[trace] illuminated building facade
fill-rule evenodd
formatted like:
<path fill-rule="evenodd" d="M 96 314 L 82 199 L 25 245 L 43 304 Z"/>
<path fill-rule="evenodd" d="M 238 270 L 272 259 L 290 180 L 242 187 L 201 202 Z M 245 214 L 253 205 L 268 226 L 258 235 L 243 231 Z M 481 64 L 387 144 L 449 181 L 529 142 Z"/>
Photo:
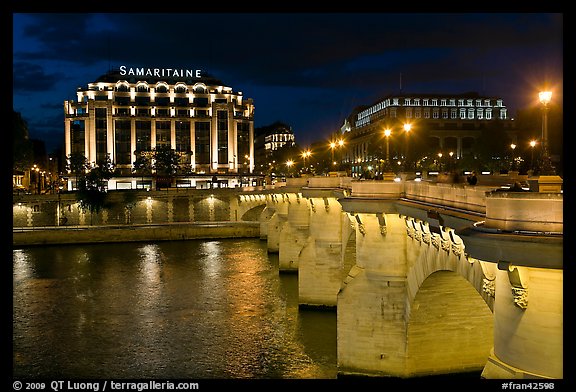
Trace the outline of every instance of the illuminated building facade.
<path fill-rule="evenodd" d="M 406 138 L 411 138 L 412 143 L 420 142 L 428 152 L 437 151 L 451 152 L 456 160 L 472 152 L 475 143 L 485 130 L 499 128 L 510 137 L 514 137 L 513 122 L 508 116 L 508 111 L 501 98 L 482 96 L 474 92 L 460 94 L 411 94 L 389 95 L 371 105 L 356 108 L 346 120 L 341 130 L 347 141 L 347 152 L 345 161 L 358 166 L 363 162 L 371 162 L 375 144 L 385 145 L 384 129 L 391 129 L 390 143 L 394 154 L 398 160 L 404 158 Z M 410 124 L 410 131 L 406 132 L 404 124 Z"/>
<path fill-rule="evenodd" d="M 122 68 L 109 72 L 84 88 L 78 88 L 75 100 L 64 101 L 65 127 L 65 153 L 67 157 L 74 153 L 83 154 L 92 165 L 100 164 L 109 158 L 122 175 L 129 175 L 139 154 L 162 148 L 173 149 L 179 155 L 181 164 L 189 166 L 190 172 L 203 174 L 252 173 L 254 166 L 254 109 L 253 100 L 244 98 L 242 92 L 237 92 L 211 77 L 202 76 L 200 70 L 189 70 L 146 68 Z"/>

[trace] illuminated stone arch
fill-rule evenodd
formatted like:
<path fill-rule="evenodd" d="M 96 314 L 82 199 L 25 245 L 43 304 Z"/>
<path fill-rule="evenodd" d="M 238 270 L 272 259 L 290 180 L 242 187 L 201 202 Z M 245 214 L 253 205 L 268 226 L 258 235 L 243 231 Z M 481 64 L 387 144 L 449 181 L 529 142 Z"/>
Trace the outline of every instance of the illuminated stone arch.
<path fill-rule="evenodd" d="M 157 92 L 163 92 L 167 93 L 169 91 L 169 87 L 167 83 L 162 81 L 161 81 L 156 84 L 156 88 Z M 164 91 L 158 91 L 161 87 L 165 89 Z"/>
<path fill-rule="evenodd" d="M 187 93 L 188 91 L 188 86 L 183 82 L 177 82 L 174 87 L 175 92 L 178 93 Z"/>
<path fill-rule="evenodd" d="M 115 85 L 116 91 L 124 91 L 128 92 L 129 90 L 129 86 L 130 86 L 128 82 L 124 80 L 120 80 L 116 82 L 116 87 Z"/>
<path fill-rule="evenodd" d="M 145 81 L 138 81 L 136 85 L 136 91 L 139 92 L 149 92 L 150 90 L 149 84 Z"/>
<path fill-rule="evenodd" d="M 203 83 L 195 83 L 192 88 L 193 92 L 196 93 L 206 93 L 207 89 L 206 85 Z"/>

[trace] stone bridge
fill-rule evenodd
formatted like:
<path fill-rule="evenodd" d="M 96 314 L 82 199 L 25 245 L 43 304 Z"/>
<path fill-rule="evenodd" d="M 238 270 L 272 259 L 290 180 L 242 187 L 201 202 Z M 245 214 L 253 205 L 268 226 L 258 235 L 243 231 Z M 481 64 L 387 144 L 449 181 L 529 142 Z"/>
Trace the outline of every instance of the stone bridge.
<path fill-rule="evenodd" d="M 298 272 L 300 306 L 336 307 L 338 364 L 340 373 L 402 377 L 481 371 L 484 378 L 563 378 L 563 197 L 562 193 L 506 192 L 495 187 L 408 181 L 395 182 L 373 181 L 354 182 L 341 178 L 322 177 L 296 180 L 283 188 L 240 195 L 231 210 L 238 217 L 259 212 L 261 240 L 267 240 L 268 252 L 278 252 L 281 272 Z"/>

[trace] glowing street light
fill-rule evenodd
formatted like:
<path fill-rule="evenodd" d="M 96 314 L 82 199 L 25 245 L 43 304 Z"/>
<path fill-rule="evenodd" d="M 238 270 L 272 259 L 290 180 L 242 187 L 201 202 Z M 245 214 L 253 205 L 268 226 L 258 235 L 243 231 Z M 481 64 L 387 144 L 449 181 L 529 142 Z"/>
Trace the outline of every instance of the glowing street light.
<path fill-rule="evenodd" d="M 307 151 L 303 151 L 301 155 L 303 159 L 303 165 L 305 168 L 306 164 L 306 158 L 309 158 L 311 155 L 311 151 L 309 150 L 305 150 Z"/>
<path fill-rule="evenodd" d="M 543 108 L 542 129 L 542 161 L 541 174 L 546 175 L 555 175 L 555 170 L 551 163 L 548 146 L 548 121 L 547 119 L 548 105 L 551 100 L 552 96 L 552 91 L 543 91 L 539 93 L 539 99 L 542 104 Z"/>
<path fill-rule="evenodd" d="M 389 162 L 389 138 L 391 134 L 391 129 L 385 129 L 384 132 L 386 139 L 386 161 Z"/>
<path fill-rule="evenodd" d="M 405 131 L 406 139 L 406 143 L 405 160 L 407 166 L 409 162 L 408 156 L 409 144 L 409 134 L 412 128 L 412 125 L 409 123 L 405 123 L 403 126 L 404 131 Z"/>
<path fill-rule="evenodd" d="M 512 157 L 511 166 L 511 170 L 515 170 L 515 158 L 514 153 L 516 146 L 516 144 L 512 143 L 510 146 L 512 150 Z"/>
<path fill-rule="evenodd" d="M 530 166 L 532 171 L 534 168 L 533 164 L 534 156 L 534 147 L 535 147 L 537 143 L 536 140 L 531 140 L 529 144 L 530 144 L 531 148 L 531 161 Z"/>
<path fill-rule="evenodd" d="M 331 142 L 330 144 L 331 152 L 331 161 L 334 162 L 334 149 L 336 148 L 336 144 L 335 142 Z"/>

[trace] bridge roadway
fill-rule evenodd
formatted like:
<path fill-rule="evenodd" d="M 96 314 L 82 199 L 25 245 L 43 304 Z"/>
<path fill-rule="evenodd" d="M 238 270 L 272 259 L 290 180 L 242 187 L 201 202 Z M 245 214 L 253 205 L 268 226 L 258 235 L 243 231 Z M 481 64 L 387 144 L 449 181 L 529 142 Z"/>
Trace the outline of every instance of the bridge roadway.
<path fill-rule="evenodd" d="M 281 272 L 298 272 L 300 306 L 336 307 L 338 368 L 341 373 L 401 377 L 481 371 L 483 378 L 563 378 L 563 198 L 561 193 L 503 192 L 494 187 L 416 182 L 354 181 L 344 178 L 324 178 L 294 179 L 281 189 L 239 195 L 235 213 L 238 217 L 254 208 L 265 206 L 260 215 L 260 235 L 267 243 L 269 252 L 278 252 Z"/>

